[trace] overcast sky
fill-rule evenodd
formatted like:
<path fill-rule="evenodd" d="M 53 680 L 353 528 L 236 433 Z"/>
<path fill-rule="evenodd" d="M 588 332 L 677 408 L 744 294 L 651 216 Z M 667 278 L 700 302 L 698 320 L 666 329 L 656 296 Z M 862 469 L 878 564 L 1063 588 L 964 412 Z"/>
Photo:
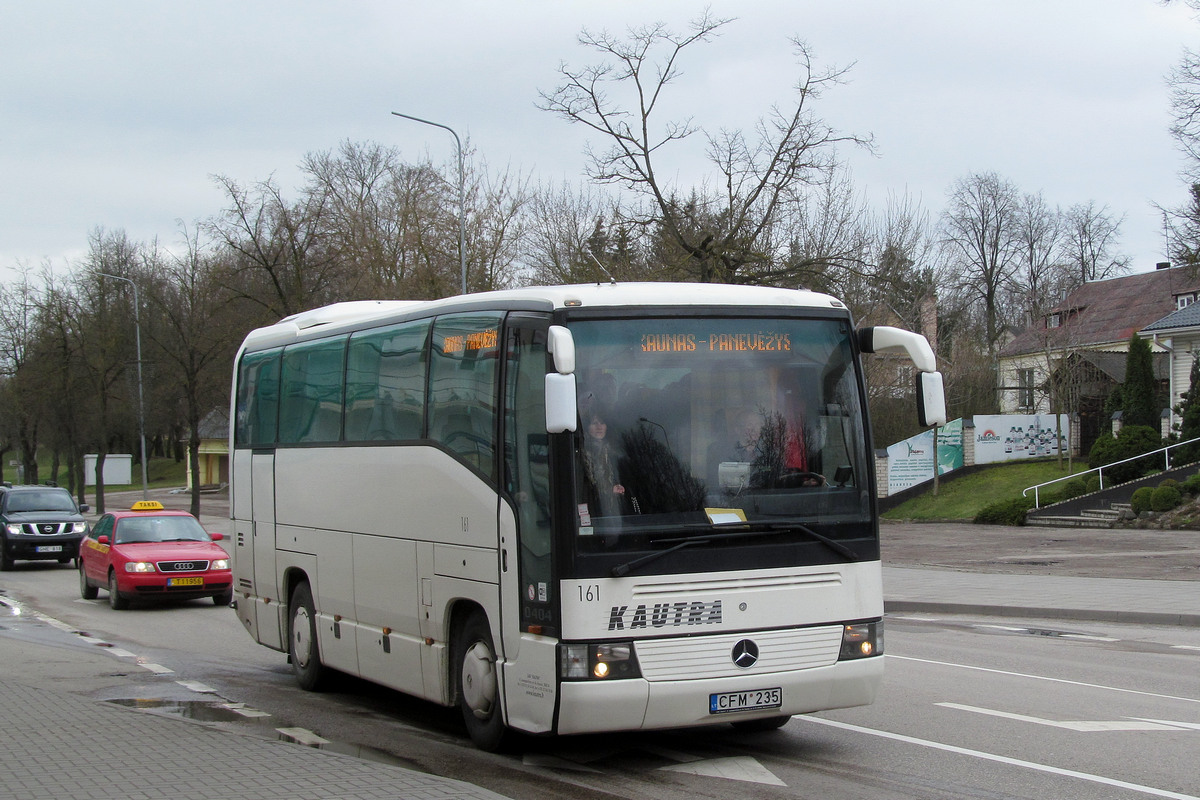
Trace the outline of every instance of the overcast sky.
<path fill-rule="evenodd" d="M 657 20 L 682 30 L 703 4 L 647 0 L 459 2 L 273 0 L 269 2 L 0 0 L 0 280 L 11 280 L 19 264 L 64 270 L 84 256 L 88 232 L 99 226 L 170 246 L 179 240 L 179 227 L 219 212 L 224 201 L 211 176 L 220 174 L 245 184 L 273 176 L 294 196 L 299 161 L 308 152 L 330 150 L 346 139 L 395 145 L 406 159 L 448 163 L 455 153 L 449 133 L 391 116 L 393 110 L 441 122 L 457 130 L 493 168 L 509 167 L 550 183 L 582 180 L 584 132 L 537 108 L 538 91 L 555 88 L 560 61 L 579 67 L 596 59 L 575 40 L 581 27 L 616 32 Z M 790 104 L 796 71 L 788 36 L 801 37 L 823 65 L 854 65 L 848 81 L 824 97 L 817 111 L 840 130 L 876 136 L 877 155 L 847 151 L 856 185 L 880 209 L 889 193 L 910 194 L 936 216 L 953 181 L 970 173 L 992 171 L 1064 208 L 1091 200 L 1124 218 L 1122 246 L 1139 272 L 1162 260 L 1161 216 L 1152 204 L 1177 205 L 1184 199 L 1180 159 L 1167 133 L 1169 110 L 1164 77 L 1186 46 L 1200 47 L 1200 26 L 1181 2 L 1165 6 L 1155 0 L 1008 0 L 988 3 L 957 0 L 713 0 L 713 15 L 736 18 L 718 39 L 689 53 L 670 103 L 705 127 L 751 127 L 773 103 Z M 665 155 L 660 169 L 691 182 L 705 173 L 692 155 Z"/>

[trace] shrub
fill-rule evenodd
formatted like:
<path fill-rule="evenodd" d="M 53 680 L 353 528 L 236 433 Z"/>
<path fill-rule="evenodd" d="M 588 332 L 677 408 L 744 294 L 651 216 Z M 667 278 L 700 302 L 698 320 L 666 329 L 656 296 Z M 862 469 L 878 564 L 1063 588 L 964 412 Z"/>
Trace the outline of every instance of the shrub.
<path fill-rule="evenodd" d="M 1130 502 L 1133 512 L 1138 515 L 1146 511 L 1151 510 L 1151 497 L 1154 491 L 1151 487 L 1141 487 L 1133 492 Z"/>
<path fill-rule="evenodd" d="M 1019 526 L 1025 523 L 1026 512 L 1032 508 L 1034 503 L 1033 498 L 1020 497 L 1013 499 L 996 502 L 985 507 L 979 511 L 974 519 L 975 524 L 1015 525 Z"/>
<path fill-rule="evenodd" d="M 1162 446 L 1162 438 L 1152 427 L 1131 425 L 1124 427 L 1116 438 L 1110 435 L 1098 437 L 1088 456 L 1089 466 L 1093 468 L 1104 466 L 1155 450 Z M 1155 467 L 1158 463 L 1154 458 L 1148 458 L 1124 464 L 1105 470 L 1106 482 L 1121 483 L 1136 479 Z"/>
<path fill-rule="evenodd" d="M 1200 495 L 1200 473 L 1195 473 L 1185 479 L 1182 485 L 1182 490 L 1193 496 Z"/>
<path fill-rule="evenodd" d="M 1166 478 L 1159 482 L 1158 485 L 1159 488 L 1166 487 L 1173 487 L 1177 488 L 1180 486 L 1179 481 L 1172 478 Z"/>
<path fill-rule="evenodd" d="M 1151 510 L 1158 512 L 1170 511 L 1180 505 L 1182 498 L 1180 491 L 1176 488 L 1172 486 L 1161 486 L 1153 490 L 1150 501 Z"/>
<path fill-rule="evenodd" d="M 1086 489 L 1088 493 L 1099 492 L 1102 488 L 1100 476 L 1097 473 L 1089 476 L 1086 482 Z"/>
<path fill-rule="evenodd" d="M 1088 492 L 1087 483 L 1081 478 L 1076 478 L 1065 482 L 1060 493 L 1060 499 L 1065 500 L 1080 496 Z"/>

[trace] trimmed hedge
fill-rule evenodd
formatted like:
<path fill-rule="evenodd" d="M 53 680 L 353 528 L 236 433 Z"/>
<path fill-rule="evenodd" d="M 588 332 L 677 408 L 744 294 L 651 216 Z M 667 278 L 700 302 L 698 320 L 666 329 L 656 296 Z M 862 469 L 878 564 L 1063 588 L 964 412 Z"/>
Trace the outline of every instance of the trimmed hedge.
<path fill-rule="evenodd" d="M 1151 510 L 1151 496 L 1155 490 L 1150 487 L 1142 487 L 1135 490 L 1132 495 L 1130 502 L 1133 513 L 1139 515 L 1147 511 Z"/>
<path fill-rule="evenodd" d="M 1151 510 L 1158 512 L 1170 511 L 1180 505 L 1182 498 L 1181 492 L 1173 486 L 1160 486 L 1152 491 L 1150 502 Z"/>
<path fill-rule="evenodd" d="M 1034 502 L 1032 498 L 1021 497 L 991 504 L 980 510 L 973 521 L 977 524 L 988 524 L 1021 526 L 1025 524 L 1026 513 L 1033 508 Z"/>

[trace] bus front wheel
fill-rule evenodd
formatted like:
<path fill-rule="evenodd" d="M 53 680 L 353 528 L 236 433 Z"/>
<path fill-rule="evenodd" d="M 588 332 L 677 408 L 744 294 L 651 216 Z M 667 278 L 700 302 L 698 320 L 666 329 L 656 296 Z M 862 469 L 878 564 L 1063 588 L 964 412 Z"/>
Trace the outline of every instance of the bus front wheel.
<path fill-rule="evenodd" d="M 459 692 L 458 703 L 470 738 L 481 750 L 494 751 L 500 749 L 505 738 L 506 730 L 500 706 L 500 686 L 494 644 L 486 617 L 479 613 L 473 613 L 457 633 L 455 650 Z"/>
<path fill-rule="evenodd" d="M 312 691 L 318 690 L 325 680 L 327 671 L 321 661 L 317 637 L 315 609 L 311 589 L 307 582 L 302 582 L 293 589 L 290 602 L 288 649 L 289 659 L 294 674 L 300 687 L 305 690 Z"/>

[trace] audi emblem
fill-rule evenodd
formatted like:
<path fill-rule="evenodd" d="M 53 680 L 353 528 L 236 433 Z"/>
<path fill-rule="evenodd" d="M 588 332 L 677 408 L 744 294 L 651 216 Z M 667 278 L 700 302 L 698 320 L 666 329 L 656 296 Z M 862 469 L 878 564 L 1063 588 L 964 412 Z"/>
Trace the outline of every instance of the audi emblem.
<path fill-rule="evenodd" d="M 741 669 L 746 669 L 751 667 L 757 662 L 759 655 L 758 647 L 752 640 L 744 639 L 737 642 L 734 646 L 731 653 L 731 659 L 736 666 Z"/>
<path fill-rule="evenodd" d="M 195 566 L 193 562 L 175 562 L 172 568 L 176 571 L 187 571 L 195 569 Z"/>

